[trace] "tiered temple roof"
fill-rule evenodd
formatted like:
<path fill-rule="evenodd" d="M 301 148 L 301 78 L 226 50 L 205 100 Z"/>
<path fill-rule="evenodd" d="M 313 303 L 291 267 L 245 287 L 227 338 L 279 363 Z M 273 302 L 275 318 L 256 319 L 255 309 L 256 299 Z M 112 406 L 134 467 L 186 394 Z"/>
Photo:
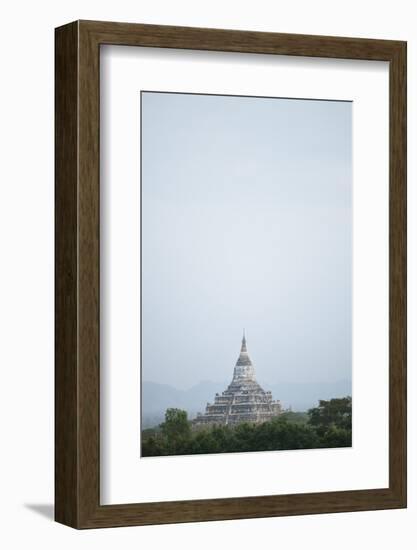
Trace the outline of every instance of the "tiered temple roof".
<path fill-rule="evenodd" d="M 280 401 L 273 401 L 271 392 L 263 390 L 256 380 L 254 367 L 247 351 L 245 334 L 244 332 L 239 356 L 234 369 L 233 378 L 226 390 L 215 396 L 214 403 L 208 403 L 204 414 L 198 414 L 194 422 L 195 427 L 215 424 L 222 425 L 234 425 L 242 422 L 261 423 L 270 420 L 281 413 L 282 409 Z"/>

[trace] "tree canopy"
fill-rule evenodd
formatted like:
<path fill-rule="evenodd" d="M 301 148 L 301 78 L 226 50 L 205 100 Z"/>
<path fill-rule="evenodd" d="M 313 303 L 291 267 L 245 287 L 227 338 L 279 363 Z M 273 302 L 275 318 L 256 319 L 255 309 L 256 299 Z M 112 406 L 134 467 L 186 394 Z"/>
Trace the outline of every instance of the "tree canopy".
<path fill-rule="evenodd" d="M 142 456 L 149 456 L 224 453 L 256 451 L 302 449 L 337 447 L 346 447 L 351 446 L 352 431 L 351 426 L 351 415 L 352 401 L 350 397 L 327 400 L 320 400 L 318 406 L 305 413 L 284 412 L 270 421 L 260 424 L 242 423 L 235 426 L 225 425 L 220 426 L 210 425 L 206 427 L 195 428 L 184 410 L 172 408 L 167 409 L 164 422 L 158 428 L 143 430 L 142 435 Z"/>

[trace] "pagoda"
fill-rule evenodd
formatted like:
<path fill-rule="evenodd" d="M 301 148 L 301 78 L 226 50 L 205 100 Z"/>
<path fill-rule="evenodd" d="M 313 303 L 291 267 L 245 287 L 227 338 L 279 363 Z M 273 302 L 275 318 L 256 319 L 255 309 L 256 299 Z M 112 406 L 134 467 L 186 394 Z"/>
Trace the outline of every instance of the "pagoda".
<path fill-rule="evenodd" d="M 235 425 L 244 422 L 259 424 L 268 421 L 280 414 L 282 410 L 280 401 L 273 401 L 271 392 L 263 389 L 256 380 L 254 367 L 247 350 L 245 331 L 243 336 L 240 353 L 234 369 L 233 378 L 227 389 L 221 395 L 217 393 L 212 404 L 208 403 L 204 414 L 199 413 L 193 422 L 196 427 L 207 425 Z"/>

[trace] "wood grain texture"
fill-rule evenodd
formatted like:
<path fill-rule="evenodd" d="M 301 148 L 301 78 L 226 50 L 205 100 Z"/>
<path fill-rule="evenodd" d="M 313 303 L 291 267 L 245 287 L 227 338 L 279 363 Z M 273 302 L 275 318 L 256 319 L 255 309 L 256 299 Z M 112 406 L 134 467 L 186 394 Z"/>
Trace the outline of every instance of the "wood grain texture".
<path fill-rule="evenodd" d="M 56 29 L 56 429 L 56 520 L 76 528 L 88 528 L 215 520 L 397 508 L 406 507 L 406 46 L 405 42 L 360 39 L 116 23 L 80 21 Z M 120 505 L 99 505 L 100 470 L 99 391 L 100 387 L 99 324 L 100 283 L 99 278 L 100 131 L 99 122 L 99 53 L 101 44 L 111 44 L 204 50 L 389 61 L 390 65 L 390 218 L 389 222 L 390 292 L 390 342 L 389 390 L 390 404 L 389 488 L 383 489 L 321 493 Z"/>
<path fill-rule="evenodd" d="M 406 468 L 407 446 L 406 414 L 407 410 L 406 374 L 407 354 L 407 208 L 407 188 L 406 184 L 407 174 L 407 99 L 406 76 L 407 66 L 406 43 L 400 48 L 396 48 L 390 63 L 390 127 L 389 134 L 390 144 L 389 227 L 389 374 L 390 378 L 389 411 L 390 456 L 389 460 L 390 476 L 390 488 L 406 503 Z"/>
<path fill-rule="evenodd" d="M 78 487 L 78 472 L 77 449 L 79 444 L 78 433 L 78 397 L 77 386 L 78 382 L 77 299 L 77 244 L 78 238 L 77 215 L 77 202 L 78 168 L 77 164 L 78 134 L 77 114 L 78 106 L 78 46 L 78 25 L 74 23 L 67 26 L 64 32 L 56 32 L 55 73 L 56 84 L 55 89 L 55 226 L 55 516 L 56 520 L 69 525 L 77 525 Z"/>

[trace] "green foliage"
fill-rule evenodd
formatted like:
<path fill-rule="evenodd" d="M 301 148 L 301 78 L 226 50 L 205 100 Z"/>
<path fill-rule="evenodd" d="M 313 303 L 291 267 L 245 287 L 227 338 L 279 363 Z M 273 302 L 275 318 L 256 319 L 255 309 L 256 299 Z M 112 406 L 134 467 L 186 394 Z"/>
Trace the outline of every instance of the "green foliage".
<path fill-rule="evenodd" d="M 286 421 L 290 423 L 301 423 L 305 424 L 308 422 L 309 418 L 308 413 L 304 412 L 285 411 L 278 417 L 282 421 Z"/>
<path fill-rule="evenodd" d="M 142 456 L 160 456 L 165 454 L 169 454 L 165 451 L 165 446 L 163 440 L 157 438 L 153 436 L 150 436 L 143 440 L 142 447 Z"/>
<path fill-rule="evenodd" d="M 183 454 L 187 452 L 188 445 L 191 435 L 191 423 L 188 421 L 187 412 L 183 410 L 174 408 L 168 408 L 165 414 L 165 421 L 160 426 L 161 432 L 164 439 L 167 452 L 162 454 Z"/>
<path fill-rule="evenodd" d="M 185 411 L 178 409 L 167 409 L 165 416 L 165 420 L 158 428 L 143 430 L 142 435 L 142 456 L 225 453 L 256 451 L 345 447 L 351 445 L 351 397 L 340 399 L 333 399 L 329 401 L 320 401 L 318 407 L 311 409 L 306 413 L 288 411 L 267 422 L 260 424 L 242 423 L 232 427 L 227 425 L 193 428 Z"/>
<path fill-rule="evenodd" d="M 181 437 L 186 437 L 190 434 L 191 428 L 189 420 L 188 422 L 187 412 L 183 410 L 174 408 L 168 408 L 165 414 L 165 422 L 160 425 L 163 434 L 169 439 L 175 439 Z"/>
<path fill-rule="evenodd" d="M 319 401 L 319 406 L 308 411 L 310 425 L 314 426 L 321 439 L 321 447 L 342 447 L 351 446 L 352 416 L 352 398 L 349 396 L 344 398 L 332 399 L 328 401 L 322 400 Z"/>
<path fill-rule="evenodd" d="M 327 448 L 350 447 L 352 444 L 352 431 L 344 428 L 339 428 L 333 425 L 329 428 L 328 428 L 321 438 L 321 447 Z"/>

